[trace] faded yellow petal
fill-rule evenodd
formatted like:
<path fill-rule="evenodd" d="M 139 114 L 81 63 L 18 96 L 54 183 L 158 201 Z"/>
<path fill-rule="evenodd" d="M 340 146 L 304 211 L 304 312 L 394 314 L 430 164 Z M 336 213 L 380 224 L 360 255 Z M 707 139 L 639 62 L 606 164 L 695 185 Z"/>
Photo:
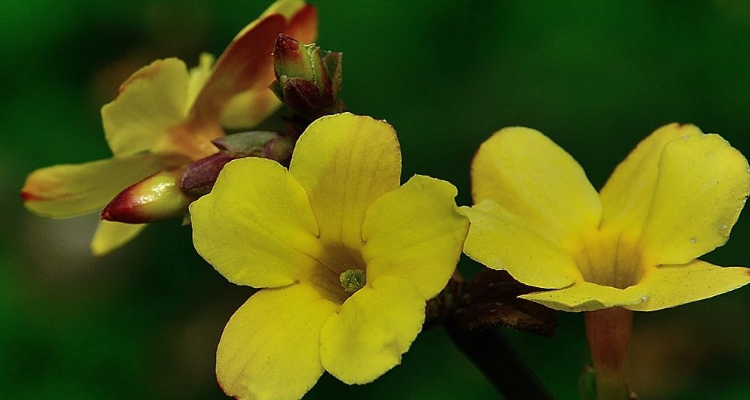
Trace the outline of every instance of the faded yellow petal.
<path fill-rule="evenodd" d="M 382 276 L 350 297 L 324 324 L 321 333 L 321 360 L 326 370 L 340 380 L 348 384 L 362 384 L 371 382 L 401 362 L 401 355 L 407 351 L 421 329 L 425 316 L 425 301 L 419 294 L 414 286 L 404 279 L 390 276 Z"/>
<path fill-rule="evenodd" d="M 666 145 L 662 154 L 651 206 L 645 225 L 641 243 L 655 258 L 656 264 L 685 264 L 725 243 L 750 191 L 750 174 L 747 161 L 743 155 L 717 134 L 689 136 L 673 141 Z"/>
<path fill-rule="evenodd" d="M 448 182 L 424 176 L 416 175 L 399 188 L 384 195 L 374 202 L 367 213 L 363 227 L 362 237 L 366 243 L 362 255 L 367 265 L 367 280 L 374 280 L 383 275 L 397 276 L 409 280 L 417 289 L 424 299 L 431 299 L 445 287 L 455 268 L 462 251 L 462 245 L 467 233 L 469 223 L 468 219 L 459 213 L 455 204 L 456 188 Z"/>
<path fill-rule="evenodd" d="M 570 155 L 541 133 L 533 129 L 514 127 L 499 131 L 481 145 L 473 161 L 471 170 L 473 198 L 475 205 L 486 199 L 494 199 L 499 205 L 549 233 L 552 237 L 562 240 L 598 226 L 601 218 L 601 205 L 598 194 L 589 182 L 582 168 Z"/>
<path fill-rule="evenodd" d="M 183 61 L 175 58 L 169 58 L 156 61 L 134 73 L 120 88 L 118 95 L 113 101 L 102 107 L 101 114 L 107 141 L 114 154 L 119 157 L 133 155 L 147 151 L 158 151 L 167 139 L 170 129 L 181 122 L 186 118 L 189 104 L 187 96 L 188 86 L 188 70 Z"/>
<path fill-rule="evenodd" d="M 468 256 L 492 269 L 508 271 L 514 278 L 527 285 L 543 288 L 563 288 L 583 279 L 573 259 L 547 231 L 506 210 L 490 198 L 470 208 L 462 207 L 462 212 L 469 217 L 471 223 L 464 247 L 464 251 Z"/>
<path fill-rule="evenodd" d="M 236 95 L 254 87 L 267 86 L 273 81 L 272 60 L 271 56 L 275 39 L 278 34 L 282 32 L 286 24 L 285 19 L 279 15 L 272 15 L 252 22 L 250 29 L 244 29 L 228 46 L 216 62 L 215 67 L 195 101 L 190 111 L 191 125 L 198 126 L 209 125 L 218 120 L 227 102 Z"/>
<path fill-rule="evenodd" d="M 645 301 L 638 304 L 625 307 L 635 311 L 653 311 L 673 307 L 719 295 L 739 288 L 750 283 L 750 270 L 742 267 L 719 267 L 700 260 L 696 260 L 686 265 L 673 265 L 661 266 L 650 271 L 646 275 L 638 284 L 647 297 Z"/>
<path fill-rule="evenodd" d="M 609 286 L 604 286 L 586 282 L 581 282 L 567 288 L 542 292 L 536 292 L 519 296 L 521 298 L 539 303 L 553 309 L 571 312 L 593 311 L 606 308 L 621 307 L 630 308 L 643 302 L 646 298 L 646 294 L 640 286 L 632 286 L 625 289 L 620 289 Z"/>
<path fill-rule="evenodd" d="M 187 101 L 188 107 L 192 106 L 195 100 L 207 81 L 211 74 L 215 59 L 213 55 L 209 53 L 201 53 L 198 66 L 194 67 L 189 70 L 189 75 Z"/>
<path fill-rule="evenodd" d="M 324 371 L 320 358 L 320 334 L 323 323 L 338 308 L 335 304 L 322 298 L 317 290 L 306 285 L 298 284 L 278 289 L 265 289 L 253 295 L 232 317 L 225 328 L 218 347 L 216 371 L 219 384 L 227 395 L 244 400 L 297 400 L 312 388 Z"/>
<path fill-rule="evenodd" d="M 140 233 L 148 224 L 128 224 L 106 221 L 100 221 L 90 246 L 93 254 L 96 256 L 103 256 L 119 248 L 127 243 Z"/>
<path fill-rule="evenodd" d="M 277 109 L 282 104 L 268 87 L 275 80 L 269 51 L 258 49 L 251 58 L 245 53 L 251 50 L 248 43 L 252 43 L 256 47 L 268 42 L 273 45 L 278 34 L 268 35 L 269 27 L 257 26 L 265 19 L 281 20 L 276 16 L 281 16 L 285 20 L 281 31 L 305 43 L 313 42 L 317 36 L 318 19 L 316 10 L 301 0 L 281 0 L 274 3 L 255 21 L 245 27 L 228 47 L 217 64 L 217 70 L 213 75 L 206 91 L 211 93 L 203 98 L 221 98 L 221 125 L 231 129 L 237 129 L 253 127 L 262 121 Z M 212 108 L 210 104 L 197 106 Z M 252 61 L 253 65 L 249 65 L 248 60 Z M 260 69 L 253 69 L 255 65 Z M 268 21 L 262 23 L 268 25 Z M 278 24 L 274 22 L 274 28 Z"/>
<path fill-rule="evenodd" d="M 75 165 L 58 165 L 37 170 L 29 175 L 22 190 L 22 195 L 26 208 L 39 215 L 47 217 L 62 218 L 85 214 L 99 210 L 125 188 L 163 168 L 173 165 L 180 160 L 152 154 L 138 156 L 108 159 Z"/>
<path fill-rule="evenodd" d="M 231 282 L 256 287 L 275 287 L 288 285 L 307 275 L 309 269 L 317 266 L 314 256 L 320 253 L 317 226 L 305 193 L 300 185 L 286 169 L 274 161 L 260 158 L 243 158 L 231 162 L 223 168 L 211 193 L 192 203 L 190 207 L 194 245 L 199 254 Z"/>
<path fill-rule="evenodd" d="M 401 167 L 400 149 L 395 131 L 387 122 L 345 113 L 320 118 L 311 124 L 298 140 L 292 159 L 290 169 L 307 193 L 323 239 L 341 244 L 352 249 L 359 249 L 363 245 L 361 230 L 366 211 L 375 200 L 384 194 L 399 187 Z"/>
<path fill-rule="evenodd" d="M 602 229 L 624 229 L 630 231 L 630 235 L 636 235 L 640 234 L 650 208 L 659 169 L 659 163 L 664 147 L 673 140 L 689 136 L 702 135 L 701 131 L 693 125 L 683 125 L 674 123 L 660 128 L 638 144 L 623 162 L 619 164 L 601 191 L 601 199 L 604 209 L 602 221 Z"/>
<path fill-rule="evenodd" d="M 285 28 L 284 33 L 292 37 L 305 44 L 313 43 L 316 40 L 318 32 L 318 24 L 317 11 L 314 6 L 307 5 L 303 0 L 279 0 L 274 3 L 263 13 L 263 17 L 275 14 L 280 14 L 289 22 Z"/>
<path fill-rule="evenodd" d="M 274 14 L 279 14 L 283 15 L 286 19 L 290 19 L 304 7 L 306 6 L 305 1 L 301 0 L 278 0 L 273 3 L 261 14 L 261 18 Z"/>
<path fill-rule="evenodd" d="M 220 121 L 223 126 L 230 129 L 238 129 L 249 128 L 255 126 L 261 122 L 272 113 L 281 106 L 281 103 L 272 91 L 265 87 L 249 90 L 234 97 L 227 103 L 221 115 Z"/>

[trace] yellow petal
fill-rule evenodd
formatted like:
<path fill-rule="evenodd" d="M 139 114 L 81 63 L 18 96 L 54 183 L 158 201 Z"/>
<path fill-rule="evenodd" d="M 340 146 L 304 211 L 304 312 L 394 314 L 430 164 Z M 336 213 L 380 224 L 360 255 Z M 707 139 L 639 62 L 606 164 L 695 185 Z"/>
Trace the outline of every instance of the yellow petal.
<path fill-rule="evenodd" d="M 647 218 L 641 243 L 655 258 L 657 264 L 685 264 L 725 243 L 750 191 L 750 174 L 747 161 L 740 152 L 733 148 L 720 135 L 694 135 L 670 142 L 663 150 L 659 167 L 659 172 L 654 191 L 651 209 Z"/>
<path fill-rule="evenodd" d="M 320 118 L 311 124 L 298 140 L 291 163 L 290 170 L 304 188 L 316 217 L 322 238 L 336 242 L 356 250 L 362 246 L 361 229 L 367 209 L 377 198 L 399 186 L 401 163 L 399 146 L 395 131 L 388 123 L 367 117 L 345 113 Z"/>
<path fill-rule="evenodd" d="M 313 43 L 316 40 L 318 32 L 318 25 L 317 10 L 313 7 L 300 0 L 279 0 L 272 4 L 262 15 L 263 18 L 273 14 L 281 14 L 287 21 L 287 25 L 284 30 L 284 33 L 292 37 L 305 44 Z"/>
<path fill-rule="evenodd" d="M 583 279 L 572 257 L 562 249 L 555 239 L 545 230 L 537 227 L 524 219 L 506 210 L 490 198 L 470 208 L 462 207 L 462 212 L 469 217 L 471 224 L 464 248 L 465 253 L 473 259 L 493 269 L 508 271 L 517 280 L 531 286 L 543 288 L 563 288 Z"/>
<path fill-rule="evenodd" d="M 220 121 L 223 126 L 230 129 L 238 129 L 249 128 L 255 126 L 261 122 L 279 107 L 281 103 L 272 91 L 265 87 L 246 91 L 232 98 L 226 105 L 221 115 Z"/>
<path fill-rule="evenodd" d="M 333 314 L 324 324 L 321 333 L 321 358 L 324 368 L 337 378 L 348 384 L 362 384 L 371 382 L 401 362 L 401 355 L 407 351 L 421 329 L 424 319 L 425 301 L 419 294 L 414 286 L 404 279 L 390 276 L 383 276 L 354 294 L 342 305 L 338 313 Z"/>
<path fill-rule="evenodd" d="M 96 256 L 103 256 L 120 247 L 126 244 L 141 232 L 148 224 L 128 224 L 105 221 L 100 221 L 90 246 L 93 254 Z"/>
<path fill-rule="evenodd" d="M 298 400 L 317 382 L 324 370 L 320 359 L 320 333 L 322 324 L 336 309 L 337 305 L 321 298 L 316 290 L 306 285 L 294 285 L 279 289 L 264 289 L 252 296 L 232 317 L 225 328 L 217 352 L 217 378 L 221 387 L 227 395 L 244 400 Z"/>
<path fill-rule="evenodd" d="M 134 73 L 120 88 L 118 95 L 113 101 L 102 107 L 101 114 L 107 141 L 115 156 L 128 156 L 147 151 L 156 151 L 160 149 L 167 137 L 170 129 L 184 120 L 187 114 L 188 69 L 180 59 L 170 58 L 156 61 Z"/>
<path fill-rule="evenodd" d="M 570 312 L 593 311 L 601 309 L 617 307 L 630 307 L 641 303 L 646 299 L 646 295 L 640 286 L 632 286 L 626 289 L 620 289 L 609 286 L 604 286 L 586 282 L 581 282 L 567 288 L 542 292 L 537 292 L 519 296 L 521 298 L 539 303 L 546 306 L 557 310 Z"/>
<path fill-rule="evenodd" d="M 269 16 L 275 14 L 279 14 L 283 16 L 287 19 L 290 19 L 297 13 L 306 6 L 305 1 L 301 0 L 278 0 L 273 3 L 261 14 L 261 18 Z"/>
<path fill-rule="evenodd" d="M 648 299 L 642 303 L 626 307 L 626 308 L 637 311 L 653 311 L 676 306 L 716 296 L 736 289 L 750 283 L 750 270 L 742 267 L 720 267 L 702 261 L 697 260 L 685 265 L 674 265 L 662 266 L 649 271 L 637 286 L 641 288 Z"/>
<path fill-rule="evenodd" d="M 201 53 L 198 66 L 194 67 L 189 70 L 189 75 L 187 101 L 188 106 L 192 106 L 192 105 L 208 79 L 210 77 L 215 60 L 215 57 L 209 53 Z"/>
<path fill-rule="evenodd" d="M 288 23 L 286 16 L 275 12 L 266 13 L 242 29 L 227 47 L 217 61 L 213 70 L 195 101 L 190 111 L 192 124 L 199 126 L 205 125 L 218 120 L 226 105 L 234 96 L 251 89 L 258 90 L 264 89 L 269 92 L 268 86 L 274 79 L 272 64 L 272 56 L 274 43 L 277 36 L 284 31 Z M 272 4 L 271 9 L 282 8 L 289 12 L 305 5 L 301 3 L 284 1 L 277 6 Z"/>
<path fill-rule="evenodd" d="M 134 183 L 180 160 L 150 154 L 146 155 L 102 160 L 76 165 L 58 165 L 37 170 L 29 175 L 22 190 L 24 205 L 33 212 L 42 216 L 57 218 L 69 217 L 98 211 L 124 189 Z"/>
<path fill-rule="evenodd" d="M 317 226 L 306 196 L 300 185 L 285 168 L 273 161 L 260 158 L 245 158 L 230 162 L 222 170 L 211 193 L 192 203 L 190 207 L 194 245 L 199 254 L 231 282 L 257 287 L 276 287 L 292 284 L 317 263 L 310 255 L 318 254 Z"/>
<path fill-rule="evenodd" d="M 416 175 L 399 188 L 384 195 L 374 202 L 367 213 L 363 227 L 362 236 L 366 243 L 363 252 L 363 257 L 367 265 L 367 279 L 373 281 L 384 275 L 398 276 L 409 280 L 417 289 L 422 297 L 426 299 L 432 298 L 445 287 L 455 268 L 462 250 L 462 245 L 468 229 L 468 219 L 459 213 L 454 200 L 458 190 L 450 183 L 429 177 Z"/>
<path fill-rule="evenodd" d="M 629 230 L 631 235 L 636 236 L 640 234 L 650 207 L 659 168 L 659 162 L 663 150 L 667 143 L 679 138 L 703 134 L 698 128 L 692 125 L 684 125 L 673 123 L 657 130 L 640 143 L 615 170 L 601 191 L 601 199 L 604 209 L 604 214 L 602 220 L 602 229 L 621 229 Z"/>
<path fill-rule="evenodd" d="M 270 58 L 265 57 L 271 53 L 263 53 L 261 57 L 248 58 L 242 51 L 249 51 L 242 41 L 262 41 L 259 22 L 276 14 L 281 15 L 286 22 L 283 28 L 283 32 L 305 43 L 313 42 L 317 36 L 318 19 L 316 10 L 301 0 L 282 0 L 274 3 L 262 14 L 260 18 L 243 29 L 228 48 L 220 61 L 224 64 L 238 64 L 251 59 L 253 63 L 265 68 L 265 72 L 255 71 L 255 76 L 247 77 L 249 69 L 241 74 L 232 76 L 240 68 L 229 68 L 225 66 L 219 65 L 210 86 L 215 86 L 221 79 L 240 79 L 237 83 L 227 84 L 226 89 L 234 90 L 235 94 L 229 93 L 224 95 L 228 102 L 224 105 L 221 114 L 221 125 L 231 129 L 236 129 L 253 127 L 262 121 L 282 104 L 268 87 L 275 79 Z M 221 91 L 217 89 L 212 96 L 217 96 Z M 242 93 L 237 89 L 250 88 Z M 270 41 L 274 42 L 276 38 L 275 34 Z M 208 91 L 215 90 L 209 87 Z"/>
<path fill-rule="evenodd" d="M 540 132 L 527 128 L 515 127 L 501 130 L 481 145 L 474 159 L 471 170 L 474 204 L 490 197 L 507 210 L 523 218 L 561 240 L 575 235 L 581 231 L 597 227 L 601 217 L 601 205 L 598 194 L 588 181 L 582 168 L 571 156 Z"/>

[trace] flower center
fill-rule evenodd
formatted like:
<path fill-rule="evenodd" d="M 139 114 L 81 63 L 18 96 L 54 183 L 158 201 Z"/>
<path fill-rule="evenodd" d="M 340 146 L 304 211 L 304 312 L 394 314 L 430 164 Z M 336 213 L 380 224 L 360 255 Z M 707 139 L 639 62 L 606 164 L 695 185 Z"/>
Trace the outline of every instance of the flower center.
<path fill-rule="evenodd" d="M 324 297 L 342 305 L 349 297 L 367 284 L 367 273 L 366 264 L 362 257 L 361 249 L 354 249 L 338 244 L 330 244 L 324 247 L 324 251 L 310 277 L 310 281 Z"/>
<path fill-rule="evenodd" d="M 624 289 L 638 283 L 644 275 L 647 267 L 648 261 L 638 243 L 637 236 L 622 232 L 602 232 L 598 230 L 583 236 L 580 242 L 571 250 L 577 265 L 585 280 L 592 283 Z"/>
<path fill-rule="evenodd" d="M 340 274 L 339 279 L 344 290 L 349 293 L 353 293 L 365 286 L 366 280 L 366 276 L 363 270 L 359 269 L 353 269 L 347 270 Z"/>

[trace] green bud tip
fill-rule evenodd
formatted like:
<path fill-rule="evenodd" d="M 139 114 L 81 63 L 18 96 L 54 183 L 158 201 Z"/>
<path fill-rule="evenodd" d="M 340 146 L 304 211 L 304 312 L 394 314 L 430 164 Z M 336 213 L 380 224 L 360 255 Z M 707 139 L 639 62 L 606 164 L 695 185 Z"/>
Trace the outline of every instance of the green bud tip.
<path fill-rule="evenodd" d="M 347 293 L 353 293 L 365 286 L 366 280 L 366 276 L 364 271 L 360 269 L 355 269 L 351 270 L 347 270 L 340 274 L 339 278 L 342 286 Z"/>

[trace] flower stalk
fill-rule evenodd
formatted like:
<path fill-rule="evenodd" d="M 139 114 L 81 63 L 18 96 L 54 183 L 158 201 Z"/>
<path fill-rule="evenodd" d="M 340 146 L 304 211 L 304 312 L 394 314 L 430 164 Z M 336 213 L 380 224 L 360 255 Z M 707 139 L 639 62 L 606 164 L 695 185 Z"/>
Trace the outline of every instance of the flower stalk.
<path fill-rule="evenodd" d="M 632 398 L 628 381 L 629 369 L 629 347 L 632 330 L 632 321 L 633 311 L 618 307 L 585 312 L 584 316 L 587 336 L 596 377 L 596 392 L 597 400 L 628 400 Z"/>

